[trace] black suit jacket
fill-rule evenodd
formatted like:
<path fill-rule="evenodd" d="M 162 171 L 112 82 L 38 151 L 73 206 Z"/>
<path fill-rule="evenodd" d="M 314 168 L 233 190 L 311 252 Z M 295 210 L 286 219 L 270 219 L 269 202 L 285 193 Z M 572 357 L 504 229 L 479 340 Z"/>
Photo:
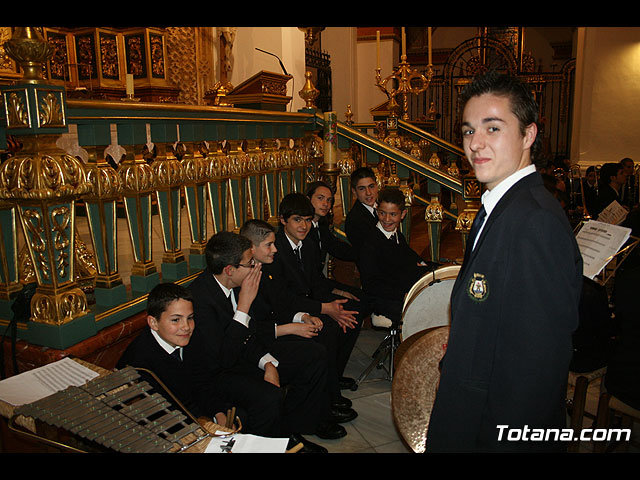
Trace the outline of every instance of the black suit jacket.
<path fill-rule="evenodd" d="M 403 300 L 405 295 L 420 277 L 432 270 L 431 268 L 417 266 L 423 260 L 407 243 L 403 233 L 397 232 L 399 240 L 389 239 L 376 227 L 364 242 L 360 251 L 360 255 L 357 265 L 360 273 L 363 289 L 368 296 L 386 299 Z"/>
<path fill-rule="evenodd" d="M 443 361 L 438 391 L 431 415 L 427 439 L 427 451 L 481 451 L 562 449 L 563 445 L 534 441 L 514 442 L 498 441 L 498 425 L 507 425 L 511 428 L 564 428 L 566 421 L 565 401 L 568 369 L 572 354 L 572 333 L 578 325 L 578 307 L 582 284 L 582 258 L 565 214 L 556 199 L 546 190 L 539 173 L 532 173 L 519 181 L 502 197 L 489 217 L 473 252 L 470 244 L 451 294 L 451 326 L 447 349 Z"/>
<path fill-rule="evenodd" d="M 589 212 L 592 216 L 597 219 L 598 215 L 607 207 L 614 201 L 620 201 L 618 193 L 609 185 L 601 185 L 599 188 L 596 205 L 595 204 L 596 213 Z"/>
<path fill-rule="evenodd" d="M 355 261 L 357 257 L 353 246 L 337 237 L 331 230 L 327 218 L 320 218 L 318 222 L 318 227 L 312 226 L 310 231 L 308 237 L 319 248 L 319 267 L 322 272 L 328 254 L 338 259 L 345 261 Z"/>
<path fill-rule="evenodd" d="M 233 307 L 214 277 L 211 271 L 207 268 L 192 282 L 188 288 L 193 297 L 194 316 L 196 324 L 194 337 L 201 337 L 206 347 L 209 362 L 221 369 L 227 369 L 237 367 L 258 368 L 259 361 L 265 354 L 269 353 L 267 348 L 259 339 L 259 328 L 268 324 L 256 320 L 260 313 L 254 313 L 253 306 L 249 313 L 251 317 L 248 328 L 233 319 L 234 314 Z M 239 293 L 235 292 L 236 300 Z"/>
<path fill-rule="evenodd" d="M 269 276 L 269 295 L 271 299 L 271 304 L 278 307 L 278 318 L 286 319 L 291 312 L 305 312 L 315 316 L 320 315 L 323 302 L 329 302 L 337 298 L 331 292 L 333 285 L 321 272 L 318 268 L 319 260 L 317 247 L 308 237 L 303 241 L 302 256 L 304 271 L 299 268 L 297 259 L 283 229 L 281 227 L 276 233 L 276 239 L 275 244 L 278 251 L 275 256 L 273 264 L 263 264 L 263 276 Z M 281 313 L 282 310 L 287 310 L 287 314 Z"/>
<path fill-rule="evenodd" d="M 190 342 L 189 346 L 183 349 L 183 362 L 174 358 L 163 349 L 152 335 L 150 328 L 146 327 L 129 345 L 115 366 L 120 369 L 126 366 L 147 369 L 154 373 L 161 381 L 195 417 L 204 415 L 212 418 L 217 412 L 224 412 L 230 405 L 217 390 L 210 374 L 203 359 L 202 345 L 198 345 L 197 340 Z M 173 403 L 173 399 L 152 376 L 141 370 L 140 375 L 145 380 L 169 401 Z"/>
<path fill-rule="evenodd" d="M 349 241 L 357 253 L 360 249 L 364 241 L 367 237 L 371 229 L 375 227 L 378 221 L 377 216 L 372 214 L 361 202 L 356 200 L 356 201 L 348 213 L 345 222 L 345 232 Z"/>

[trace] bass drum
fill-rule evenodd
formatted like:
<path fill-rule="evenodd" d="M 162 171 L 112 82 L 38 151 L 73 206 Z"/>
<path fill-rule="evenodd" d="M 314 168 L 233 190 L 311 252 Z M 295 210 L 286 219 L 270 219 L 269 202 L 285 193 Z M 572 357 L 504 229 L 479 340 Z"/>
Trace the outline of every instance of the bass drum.
<path fill-rule="evenodd" d="M 435 327 L 446 326 L 450 325 L 450 300 L 452 289 L 460 269 L 460 265 L 453 265 L 440 268 L 424 276 L 414 284 L 405 297 L 401 326 L 401 337 L 402 343 L 416 333 Z"/>

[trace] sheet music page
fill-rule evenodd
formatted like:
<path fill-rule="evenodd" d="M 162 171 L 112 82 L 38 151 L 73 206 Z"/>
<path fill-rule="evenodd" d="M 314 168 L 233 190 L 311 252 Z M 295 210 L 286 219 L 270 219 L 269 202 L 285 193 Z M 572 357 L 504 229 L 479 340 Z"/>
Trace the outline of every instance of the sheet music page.
<path fill-rule="evenodd" d="M 607 264 L 615 255 L 628 239 L 631 233 L 631 229 L 593 220 L 586 222 L 578 233 L 576 238 L 583 260 L 583 275 L 592 280 L 598 275 Z"/>
<path fill-rule="evenodd" d="M 67 357 L 58 361 L 8 378 L 0 382 L 0 400 L 15 406 L 31 403 L 71 386 L 79 386 L 98 376 L 99 374 Z"/>
<path fill-rule="evenodd" d="M 627 216 L 628 212 L 621 204 L 614 200 L 611 204 L 610 204 L 599 214 L 597 219 L 598 221 L 614 225 L 618 225 L 624 221 Z"/>
<path fill-rule="evenodd" d="M 249 434 L 233 434 L 233 445 L 229 452 L 234 453 L 285 453 L 289 440 L 288 438 L 275 438 L 265 437 Z M 223 437 L 219 438 L 213 437 L 203 453 L 222 453 L 225 451 L 222 447 L 229 442 L 229 437 Z"/>

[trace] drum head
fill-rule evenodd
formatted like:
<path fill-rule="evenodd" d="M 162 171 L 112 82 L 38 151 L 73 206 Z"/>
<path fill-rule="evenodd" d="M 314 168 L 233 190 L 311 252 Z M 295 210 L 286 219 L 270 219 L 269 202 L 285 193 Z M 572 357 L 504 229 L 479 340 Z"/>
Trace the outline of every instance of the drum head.
<path fill-rule="evenodd" d="M 460 269 L 459 264 L 440 268 L 422 277 L 411 289 L 406 296 L 403 311 L 401 331 L 401 336 L 403 341 L 416 333 L 430 328 L 448 325 L 450 324 L 450 298 L 454 283 Z"/>
<path fill-rule="evenodd" d="M 430 416 L 433 406 L 440 377 L 439 364 L 445 352 L 449 336 L 449 326 L 434 327 L 425 332 L 420 332 L 420 336 L 406 351 L 398 362 L 392 382 L 392 397 L 391 402 L 393 419 L 399 432 L 409 447 L 416 453 L 424 453 L 426 446 L 426 439 Z"/>

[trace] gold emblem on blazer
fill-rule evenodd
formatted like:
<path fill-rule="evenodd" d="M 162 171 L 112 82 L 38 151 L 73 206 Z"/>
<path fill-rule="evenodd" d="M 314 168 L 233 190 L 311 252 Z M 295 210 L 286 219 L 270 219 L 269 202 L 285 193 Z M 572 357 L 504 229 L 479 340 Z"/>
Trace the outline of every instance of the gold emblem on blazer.
<path fill-rule="evenodd" d="M 470 280 L 467 292 L 471 299 L 475 301 L 484 301 L 488 297 L 489 291 L 487 283 L 484 274 L 474 273 Z"/>

